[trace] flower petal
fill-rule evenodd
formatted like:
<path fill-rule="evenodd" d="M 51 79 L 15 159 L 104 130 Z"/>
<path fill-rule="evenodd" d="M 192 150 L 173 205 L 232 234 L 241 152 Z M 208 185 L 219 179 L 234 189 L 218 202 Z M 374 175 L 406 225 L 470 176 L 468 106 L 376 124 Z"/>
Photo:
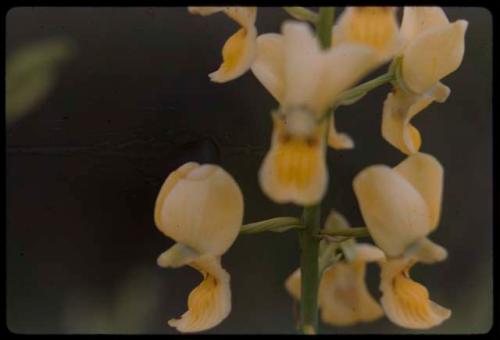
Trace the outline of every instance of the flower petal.
<path fill-rule="evenodd" d="M 404 41 L 408 42 L 416 38 L 420 34 L 430 29 L 447 25 L 449 22 L 447 17 L 441 7 L 429 7 L 405 6 L 404 8 L 401 26 L 401 35 Z"/>
<path fill-rule="evenodd" d="M 336 46 L 343 43 L 358 43 L 363 45 L 367 45 L 375 50 L 381 59 L 386 60 L 392 58 L 398 48 L 399 42 L 399 29 L 396 17 L 396 7 L 347 7 L 338 20 L 333 30 L 332 46 Z"/>
<path fill-rule="evenodd" d="M 354 261 L 367 262 L 377 262 L 381 261 L 385 259 L 385 255 L 383 251 L 377 247 L 367 243 L 357 243 L 354 248 L 355 252 L 355 256 Z"/>
<path fill-rule="evenodd" d="M 205 6 L 189 6 L 188 9 L 189 13 L 194 14 L 205 16 L 207 16 L 220 12 L 221 12 L 228 8 L 226 7 Z"/>
<path fill-rule="evenodd" d="M 286 289 L 294 299 L 299 300 L 300 300 L 301 292 L 301 273 L 300 268 L 298 268 L 289 276 L 285 282 L 285 287 Z"/>
<path fill-rule="evenodd" d="M 417 153 L 408 157 L 393 169 L 403 176 L 420 194 L 427 204 L 431 222 L 431 230 L 434 230 L 438 226 L 440 215 L 442 196 L 444 171 L 442 166 L 436 158 L 430 155 L 422 153 Z"/>
<path fill-rule="evenodd" d="M 230 37 L 223 46 L 222 53 L 223 61 L 218 70 L 209 74 L 210 79 L 214 82 L 222 83 L 232 80 L 242 75 L 249 70 L 255 58 L 257 50 L 257 46 L 256 42 L 257 32 L 253 26 L 246 28 L 242 28 Z"/>
<path fill-rule="evenodd" d="M 189 6 L 188 11 L 192 14 L 196 14 L 204 16 L 208 16 L 216 13 L 223 12 L 232 19 L 238 23 L 244 28 L 249 28 L 255 24 L 257 11 L 257 7 L 247 7 L 229 6 L 223 7 L 201 6 Z"/>
<path fill-rule="evenodd" d="M 449 87 L 440 82 L 438 82 L 429 90 L 428 95 L 432 97 L 436 102 L 443 103 L 446 101 L 451 91 Z"/>
<path fill-rule="evenodd" d="M 366 322 L 373 321 L 381 317 L 384 314 L 381 308 L 368 291 L 365 282 L 365 275 L 366 265 L 362 262 L 358 262 L 353 264 L 349 264 L 342 262 L 337 262 L 335 265 L 326 270 L 320 283 L 319 292 L 319 303 L 321 307 L 321 318 L 326 323 L 338 326 L 347 326 L 352 325 L 358 322 Z"/>
<path fill-rule="evenodd" d="M 383 294 L 381 300 L 382 306 L 388 318 L 394 323 L 402 327 L 414 329 L 427 329 L 436 326 L 440 324 L 451 316 L 451 311 L 441 306 L 430 300 L 428 290 L 422 285 L 412 280 L 409 276 L 409 271 L 415 262 L 404 258 L 402 259 L 388 261 L 381 264 L 381 280 L 380 289 Z"/>
<path fill-rule="evenodd" d="M 155 222 L 157 226 L 164 234 L 202 254 L 221 255 L 230 247 L 238 235 L 243 220 L 243 197 L 238 185 L 231 176 L 219 166 L 210 164 L 200 165 L 196 163 L 187 163 L 169 175 L 161 189 L 156 202 L 155 211 Z"/>
<path fill-rule="evenodd" d="M 249 29 L 255 25 L 256 18 L 257 12 L 257 7 L 248 7 L 233 6 L 229 7 L 225 7 L 224 13 L 227 15 L 238 23 L 244 28 Z"/>
<path fill-rule="evenodd" d="M 264 160 L 259 172 L 259 182 L 264 193 L 274 201 L 278 203 L 286 203 L 291 202 L 300 205 L 310 205 L 319 201 L 325 195 L 328 179 L 328 174 L 324 155 L 326 146 L 323 136 L 324 132 L 324 125 L 318 127 L 312 136 L 306 137 L 292 135 L 286 130 L 284 120 L 274 117 L 274 127 L 271 147 Z"/>
<path fill-rule="evenodd" d="M 468 23 L 466 20 L 458 20 L 456 22 L 428 30 L 409 43 L 403 54 L 402 67 L 402 74 L 406 85 L 413 91 L 417 93 L 423 93 L 430 89 L 436 82 L 453 72 L 459 67 L 462 61 L 464 53 L 464 38 Z"/>
<path fill-rule="evenodd" d="M 180 243 L 177 243 L 171 247 L 160 255 L 157 260 L 157 263 L 160 267 L 165 268 L 171 267 L 172 268 L 178 268 L 195 261 L 196 259 L 200 257 L 200 254 L 190 247 Z"/>
<path fill-rule="evenodd" d="M 322 69 L 314 84 L 315 91 L 310 106 L 319 113 L 323 114 L 325 109 L 332 105 L 336 97 L 342 92 L 350 88 L 363 77 L 380 64 L 380 60 L 374 50 L 368 47 L 358 44 L 349 44 L 345 43 L 335 47 L 327 51 L 323 56 L 324 61 Z"/>
<path fill-rule="evenodd" d="M 409 181 L 396 171 L 384 165 L 373 165 L 363 170 L 354 178 L 353 185 L 363 218 L 375 243 L 389 256 L 400 256 L 409 245 L 427 235 L 430 231 L 431 219 L 429 209 L 425 200 Z"/>
<path fill-rule="evenodd" d="M 230 276 L 221 266 L 219 257 L 209 256 L 205 256 L 190 265 L 202 273 L 204 279 L 196 288 L 191 291 L 188 298 L 188 310 L 182 315 L 180 319 L 172 319 L 168 321 L 169 326 L 177 328 L 179 332 L 197 332 L 212 328 L 216 326 L 228 316 L 231 310 L 231 301 Z"/>
<path fill-rule="evenodd" d="M 423 238 L 408 247 L 405 252 L 404 257 L 415 259 L 416 261 L 424 263 L 429 264 L 442 261 L 447 258 L 447 250 L 443 247 L 433 242 L 427 238 Z"/>
<path fill-rule="evenodd" d="M 291 21 L 287 21 L 282 26 L 285 61 L 284 65 L 285 75 L 285 95 L 283 99 L 283 103 L 286 110 L 290 107 L 307 105 L 311 103 L 316 92 L 321 75 L 322 69 L 322 62 L 320 48 L 315 36 L 307 24 Z"/>
<path fill-rule="evenodd" d="M 410 120 L 418 113 L 432 103 L 433 98 L 426 95 L 418 95 L 408 94 L 400 89 L 396 89 L 395 92 L 389 93 L 383 105 L 383 114 L 381 131 L 384 139 L 404 153 L 409 155 L 418 151 L 421 145 L 421 137 L 419 132 L 414 126 L 410 124 Z"/>
<path fill-rule="evenodd" d="M 351 137 L 347 134 L 338 132 L 335 127 L 335 120 L 333 112 L 331 118 L 331 123 L 329 124 L 328 141 L 329 146 L 335 149 L 350 149 L 354 148 L 354 142 Z"/>
<path fill-rule="evenodd" d="M 285 90 L 284 53 L 283 36 L 279 34 L 270 33 L 261 35 L 257 39 L 257 55 L 255 60 L 251 67 L 252 72 L 261 83 L 274 97 L 277 101 L 281 103 L 283 99 Z"/>

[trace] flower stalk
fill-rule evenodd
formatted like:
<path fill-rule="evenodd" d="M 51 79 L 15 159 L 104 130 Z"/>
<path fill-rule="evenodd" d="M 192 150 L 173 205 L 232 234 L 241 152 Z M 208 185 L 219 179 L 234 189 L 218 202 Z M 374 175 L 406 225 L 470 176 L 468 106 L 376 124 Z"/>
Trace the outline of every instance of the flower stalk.
<path fill-rule="evenodd" d="M 300 331 L 304 334 L 316 334 L 318 327 L 318 292 L 320 276 L 319 273 L 319 263 L 318 259 L 319 253 L 319 240 L 316 236 L 320 229 L 320 214 L 321 202 L 315 205 L 304 207 L 302 218 L 305 229 L 299 232 L 300 244 L 301 251 L 300 264 L 302 274 L 301 279 L 300 323 Z M 321 7 L 319 11 L 319 17 L 316 29 L 318 39 L 323 49 L 328 49 L 331 44 L 331 34 L 333 25 L 335 9 L 334 7 Z"/>
<path fill-rule="evenodd" d="M 355 228 L 348 228 L 342 230 L 330 231 L 332 232 L 322 231 L 319 236 L 334 237 L 365 237 L 369 237 L 370 235 L 367 228 L 363 227 L 359 227 Z"/>
<path fill-rule="evenodd" d="M 294 18 L 299 20 L 311 22 L 311 23 L 316 24 L 318 21 L 318 14 L 312 11 L 300 6 L 294 6 L 292 7 L 283 7 L 283 8 L 288 14 Z"/>
<path fill-rule="evenodd" d="M 247 224 L 243 225 L 240 230 L 240 234 L 251 234 L 263 232 L 267 231 L 274 232 L 283 232 L 292 229 L 303 229 L 304 226 L 299 218 L 293 217 L 278 217 L 266 220 Z"/>

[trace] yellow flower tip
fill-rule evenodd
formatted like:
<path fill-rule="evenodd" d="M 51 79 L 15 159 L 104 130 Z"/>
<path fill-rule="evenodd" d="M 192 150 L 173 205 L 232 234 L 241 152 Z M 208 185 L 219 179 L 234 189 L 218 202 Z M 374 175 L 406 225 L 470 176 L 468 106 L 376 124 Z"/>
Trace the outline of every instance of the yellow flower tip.
<path fill-rule="evenodd" d="M 442 196 L 443 168 L 433 156 L 418 153 L 409 157 L 393 169 L 383 165 L 374 165 L 363 170 L 354 178 L 353 185 L 363 218 L 376 244 L 390 257 L 397 257 L 403 254 L 410 245 L 425 237 L 438 226 Z"/>
<path fill-rule="evenodd" d="M 383 295 L 381 299 L 381 303 L 387 317 L 394 323 L 402 327 L 413 329 L 428 329 L 439 325 L 451 316 L 451 311 L 441 306 L 430 300 L 429 293 L 427 289 L 422 285 L 412 280 L 409 275 L 409 271 L 415 262 L 404 258 L 381 263 L 381 280 L 380 289 Z"/>
<path fill-rule="evenodd" d="M 433 102 L 433 97 L 426 95 L 417 95 L 409 94 L 398 88 L 394 92 L 389 93 L 383 105 L 383 113 L 381 129 L 383 138 L 402 152 L 408 155 L 418 152 L 421 146 L 422 142 L 421 136 L 419 132 L 410 122 L 413 117 Z"/>
<path fill-rule="evenodd" d="M 159 230 L 167 236 L 201 254 L 221 255 L 232 245 L 238 234 L 242 223 L 244 203 L 242 194 L 238 185 L 231 176 L 224 169 L 219 166 L 211 164 L 199 165 L 198 163 L 190 162 L 182 166 L 168 176 L 161 189 L 155 204 L 155 222 Z"/>
<path fill-rule="evenodd" d="M 413 92 L 421 94 L 429 90 L 440 80 L 456 70 L 462 62 L 465 49 L 465 34 L 468 24 L 466 20 L 458 20 L 458 21 L 427 30 L 408 43 L 403 53 L 402 68 L 402 75 L 405 83 Z"/>
<path fill-rule="evenodd" d="M 299 300 L 301 295 L 301 273 L 300 268 L 298 268 L 289 276 L 285 282 L 285 287 L 287 291 L 294 299 Z"/>
<path fill-rule="evenodd" d="M 200 271 L 204 278 L 200 284 L 190 292 L 188 299 L 188 310 L 182 315 L 180 319 L 172 319 L 168 321 L 169 326 L 174 327 L 181 332 L 197 332 L 206 330 L 215 327 L 227 317 L 231 310 L 230 275 L 220 266 L 220 259 L 212 256 L 206 256 L 191 264 L 194 268 Z"/>
<path fill-rule="evenodd" d="M 304 116 L 300 114 L 289 114 L 286 122 L 280 119 L 275 119 L 272 146 L 266 156 L 259 172 L 259 179 L 261 187 L 265 194 L 277 203 L 286 203 L 290 202 L 300 205 L 311 205 L 319 201 L 325 194 L 328 178 L 324 154 L 325 146 L 323 135 L 324 129 L 323 125 L 316 127 L 314 121 L 309 125 L 306 120 L 315 118 L 310 117 L 303 121 Z"/>
<path fill-rule="evenodd" d="M 381 308 L 369 292 L 366 286 L 365 279 L 365 272 L 366 266 L 364 262 L 344 263 L 346 262 L 338 262 L 333 266 L 326 270 L 321 281 L 319 291 L 319 303 L 321 307 L 321 317 L 324 322 L 330 324 L 337 326 L 349 326 L 361 322 L 368 322 L 373 321 L 383 316 L 383 312 Z"/>
<path fill-rule="evenodd" d="M 331 123 L 329 124 L 328 141 L 329 146 L 335 149 L 352 149 L 355 145 L 353 140 L 348 134 L 339 132 L 336 130 L 334 116 L 332 113 Z"/>
<path fill-rule="evenodd" d="M 236 79 L 249 70 L 255 58 L 257 49 L 256 39 L 257 37 L 257 31 L 252 27 L 248 28 L 250 29 L 242 28 L 239 30 L 227 40 L 223 47 L 222 52 L 223 61 L 218 70 L 209 74 L 210 81 L 221 83 Z"/>
<path fill-rule="evenodd" d="M 254 24 L 256 20 L 257 7 L 210 7 L 188 7 L 188 11 L 192 14 L 196 14 L 204 16 L 211 15 L 215 13 L 222 12 L 239 24 L 241 28 L 227 40 L 223 47 L 222 52 L 223 61 L 218 70 L 209 74 L 209 78 L 214 82 L 221 83 L 232 80 L 242 75 L 249 70 L 255 58 L 257 46 L 256 45 L 257 32 Z"/>
<path fill-rule="evenodd" d="M 386 60 L 391 58 L 395 53 L 399 47 L 400 40 L 399 37 L 399 29 L 396 17 L 396 8 L 392 7 L 347 7 L 339 19 L 338 24 L 333 28 L 332 46 L 338 45 L 344 43 L 356 43 L 369 46 L 375 50 L 380 58 Z"/>
<path fill-rule="evenodd" d="M 205 16 L 212 15 L 212 14 L 220 12 L 224 10 L 224 7 L 201 6 L 188 6 L 188 12 L 191 14 Z"/>

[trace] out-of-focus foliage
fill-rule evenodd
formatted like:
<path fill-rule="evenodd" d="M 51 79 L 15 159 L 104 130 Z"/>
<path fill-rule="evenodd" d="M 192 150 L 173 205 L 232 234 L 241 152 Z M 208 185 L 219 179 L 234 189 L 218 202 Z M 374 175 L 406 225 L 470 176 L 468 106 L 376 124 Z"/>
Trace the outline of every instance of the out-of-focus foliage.
<path fill-rule="evenodd" d="M 161 294 L 161 282 L 155 274 L 149 270 L 141 267 L 133 270 L 120 282 L 112 296 L 106 296 L 80 288 L 70 293 L 66 302 L 61 322 L 65 333 L 137 333 L 146 332 L 148 328 L 148 321 L 157 313 L 158 299 Z"/>
<path fill-rule="evenodd" d="M 60 68 L 64 63 L 74 55 L 75 48 L 74 43 L 66 38 L 52 38 L 41 41 L 24 46 L 20 48 L 7 57 L 6 66 L 6 121 L 8 125 L 18 120 L 28 113 L 44 99 L 55 85 Z"/>

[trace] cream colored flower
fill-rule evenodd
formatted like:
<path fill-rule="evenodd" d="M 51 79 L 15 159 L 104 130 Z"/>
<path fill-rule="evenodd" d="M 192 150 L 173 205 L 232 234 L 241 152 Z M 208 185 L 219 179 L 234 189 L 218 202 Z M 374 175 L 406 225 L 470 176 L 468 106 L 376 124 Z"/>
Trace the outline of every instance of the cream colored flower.
<path fill-rule="evenodd" d="M 377 59 L 372 49 L 358 44 L 343 44 L 325 51 L 321 50 L 316 38 L 306 23 L 286 22 L 282 27 L 283 34 L 264 34 L 257 38 L 258 51 L 256 59 L 252 66 L 252 70 L 255 76 L 280 104 L 280 111 L 273 116 L 274 124 L 271 148 L 265 158 L 259 173 L 259 178 L 262 189 L 274 202 L 283 203 L 291 202 L 301 205 L 309 205 L 318 202 L 324 195 L 328 181 L 328 176 L 325 162 L 326 140 L 325 136 L 327 121 L 318 123 L 319 118 L 334 101 L 338 94 L 350 87 L 376 65 Z M 336 139 L 336 130 L 330 128 L 331 138 L 336 147 L 352 147 L 352 141 L 342 135 Z"/>
<path fill-rule="evenodd" d="M 396 7 L 379 7 L 346 7 L 333 29 L 332 42 L 332 47 L 344 43 L 357 43 L 367 45 L 373 48 L 377 53 L 381 60 L 386 61 L 392 58 L 397 51 L 400 43 L 398 23 L 396 17 Z"/>
<path fill-rule="evenodd" d="M 427 239 L 427 235 L 435 229 L 439 223 L 443 181 L 443 170 L 441 164 L 432 156 L 420 153 L 415 153 L 393 168 L 381 165 L 370 166 L 359 173 L 354 179 L 353 186 L 365 222 L 375 243 L 388 255 L 387 261 L 381 261 L 381 280 L 380 289 L 383 294 L 381 301 L 383 309 L 390 320 L 403 327 L 421 329 L 437 326 L 451 315 L 451 311 L 431 301 L 426 288 L 410 279 L 409 270 L 417 261 L 429 264 L 444 260 L 447 256 L 447 250 Z"/>
<path fill-rule="evenodd" d="M 189 13 L 205 16 L 220 12 L 224 13 L 239 24 L 241 28 L 227 40 L 223 47 L 222 52 L 223 61 L 218 70 L 209 74 L 210 79 L 214 82 L 220 83 L 229 81 L 239 77 L 248 71 L 256 55 L 256 42 L 257 32 L 255 25 L 257 11 L 257 7 L 188 7 Z"/>
<path fill-rule="evenodd" d="M 345 261 L 341 261 L 337 262 L 332 266 L 325 270 L 320 282 L 318 297 L 318 302 L 321 309 L 321 319 L 326 323 L 338 326 L 349 326 L 359 322 L 366 322 L 373 321 L 383 316 L 383 312 L 381 308 L 370 294 L 366 286 L 365 280 L 366 262 L 382 261 L 385 257 L 381 250 L 369 244 L 355 244 L 352 253 L 354 257 Z M 285 286 L 288 291 L 295 299 L 299 300 L 301 295 L 301 278 L 300 269 L 297 269 L 286 281 Z"/>
<path fill-rule="evenodd" d="M 227 317 L 231 309 L 230 275 L 221 267 L 220 259 L 236 239 L 242 223 L 244 206 L 242 194 L 236 182 L 225 170 L 216 165 L 208 164 L 202 165 L 192 162 L 185 164 L 169 175 L 162 187 L 156 201 L 154 217 L 156 225 L 162 233 L 176 241 L 175 245 L 159 256 L 157 263 L 162 267 L 177 267 L 188 265 L 199 271 L 203 276 L 203 280 L 190 294 L 188 300 L 188 311 L 179 319 L 170 320 L 168 324 L 182 332 L 196 332 L 214 327 Z"/>
<path fill-rule="evenodd" d="M 363 218 L 375 243 L 388 255 L 392 257 L 401 256 L 410 245 L 424 238 L 438 226 L 440 214 L 443 182 L 443 167 L 432 155 L 417 153 L 410 156 L 394 168 L 383 165 L 376 165 L 370 166 L 363 170 L 354 178 L 353 185 Z"/>
<path fill-rule="evenodd" d="M 403 47 L 400 52 L 401 58 L 401 77 L 400 82 L 393 92 L 389 94 L 384 104 L 382 127 L 382 135 L 391 144 L 406 154 L 412 154 L 419 150 L 421 143 L 421 138 L 417 129 L 410 124 L 410 119 L 434 101 L 442 103 L 446 100 L 451 90 L 439 81 L 456 70 L 461 64 L 464 53 L 464 37 L 469 22 L 460 19 L 450 24 L 442 8 L 436 7 L 405 7 L 401 28 L 401 35 L 403 39 Z"/>

